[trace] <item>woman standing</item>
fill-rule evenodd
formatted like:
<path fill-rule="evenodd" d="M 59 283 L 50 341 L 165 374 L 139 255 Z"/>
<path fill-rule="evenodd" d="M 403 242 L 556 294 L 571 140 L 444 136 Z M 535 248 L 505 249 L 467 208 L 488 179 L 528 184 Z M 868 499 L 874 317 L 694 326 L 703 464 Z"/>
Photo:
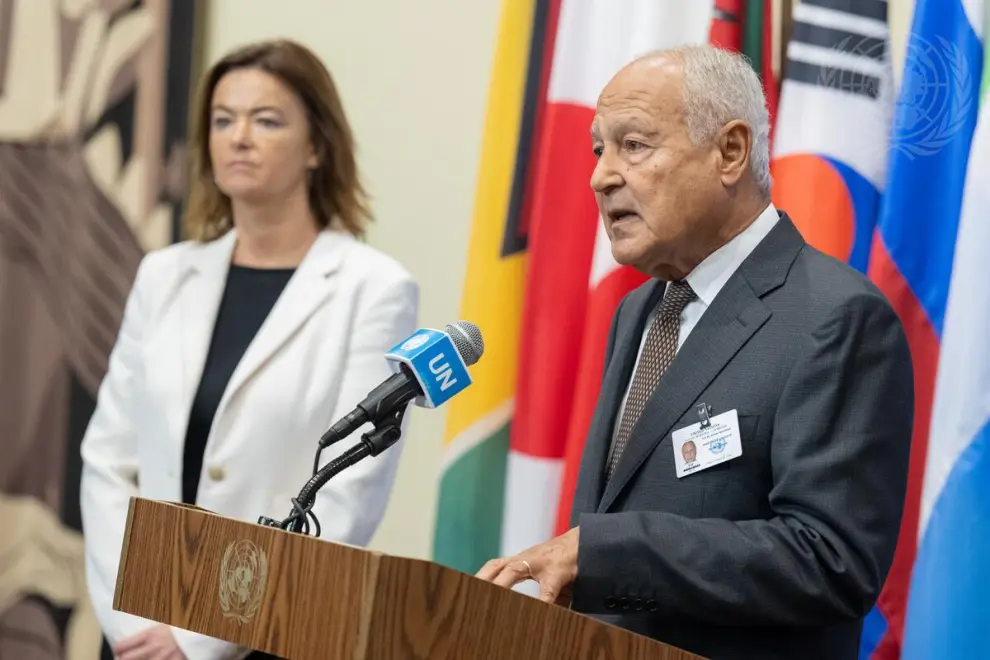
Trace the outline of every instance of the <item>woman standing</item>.
<path fill-rule="evenodd" d="M 248 652 L 224 642 L 113 611 L 112 600 L 128 502 L 131 495 L 190 503 L 226 516 L 254 522 L 262 515 L 284 518 L 291 499 L 311 475 L 318 438 L 333 421 L 344 415 L 390 373 L 382 354 L 416 329 L 419 289 L 408 273 L 392 259 L 360 242 L 369 215 L 357 171 L 352 135 L 330 75 L 312 52 L 291 41 L 254 43 L 227 56 L 207 73 L 200 95 L 194 139 L 195 165 L 187 227 L 192 239 L 148 254 L 140 265 L 94 414 L 83 442 L 82 506 L 89 591 L 105 634 L 117 658 L 242 658 Z M 320 492 L 314 510 L 322 525 L 322 538 L 357 545 L 367 545 L 383 515 L 399 458 L 398 445 L 341 473 Z M 348 447 L 342 442 L 323 453 L 324 463 Z"/>

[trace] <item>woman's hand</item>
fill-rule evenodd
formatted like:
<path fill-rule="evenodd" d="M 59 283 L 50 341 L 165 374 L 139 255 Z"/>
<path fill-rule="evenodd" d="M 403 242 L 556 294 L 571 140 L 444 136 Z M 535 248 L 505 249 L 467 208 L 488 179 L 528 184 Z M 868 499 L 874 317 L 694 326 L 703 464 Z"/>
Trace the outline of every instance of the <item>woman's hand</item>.
<path fill-rule="evenodd" d="M 169 627 L 164 625 L 157 625 L 119 642 L 112 647 L 116 660 L 188 660 L 179 647 Z"/>

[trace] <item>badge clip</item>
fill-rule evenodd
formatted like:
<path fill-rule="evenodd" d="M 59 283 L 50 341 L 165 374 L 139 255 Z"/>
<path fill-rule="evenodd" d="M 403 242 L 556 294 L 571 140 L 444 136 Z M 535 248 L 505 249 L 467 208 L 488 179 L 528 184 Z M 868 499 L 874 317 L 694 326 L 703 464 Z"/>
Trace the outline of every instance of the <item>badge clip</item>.
<path fill-rule="evenodd" d="M 705 428 L 711 425 L 710 415 L 711 411 L 711 406 L 704 403 L 700 403 L 695 407 L 700 421 L 700 428 Z"/>

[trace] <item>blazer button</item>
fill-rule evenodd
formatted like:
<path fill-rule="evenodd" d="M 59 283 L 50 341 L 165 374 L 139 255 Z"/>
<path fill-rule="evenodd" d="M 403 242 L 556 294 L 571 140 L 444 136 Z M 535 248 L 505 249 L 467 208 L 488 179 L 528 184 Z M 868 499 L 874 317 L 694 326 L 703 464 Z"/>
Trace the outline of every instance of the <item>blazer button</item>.
<path fill-rule="evenodd" d="M 634 609 L 637 611 L 642 611 L 644 608 L 644 600 L 641 598 L 638 598 L 634 599 Z"/>
<path fill-rule="evenodd" d="M 652 599 L 651 599 L 647 601 L 646 605 L 648 610 L 652 612 L 652 611 L 656 611 L 658 609 L 658 605 L 656 601 Z"/>
<path fill-rule="evenodd" d="M 619 600 L 620 605 L 621 609 L 626 610 L 628 610 L 630 606 L 629 599 L 626 597 L 621 597 Z"/>
<path fill-rule="evenodd" d="M 211 480 L 216 481 L 222 481 L 225 477 L 225 472 L 222 467 L 217 466 L 209 467 L 208 474 Z"/>
<path fill-rule="evenodd" d="M 609 609 L 615 609 L 617 604 L 615 598 L 610 596 L 605 598 L 605 606 Z"/>

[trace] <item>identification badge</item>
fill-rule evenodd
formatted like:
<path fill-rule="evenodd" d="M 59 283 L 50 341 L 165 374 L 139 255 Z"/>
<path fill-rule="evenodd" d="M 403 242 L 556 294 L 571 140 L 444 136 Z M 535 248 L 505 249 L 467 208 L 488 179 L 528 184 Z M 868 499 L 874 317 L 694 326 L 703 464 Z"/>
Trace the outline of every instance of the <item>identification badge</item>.
<path fill-rule="evenodd" d="M 738 457 L 742 454 L 742 447 L 737 410 L 732 410 L 709 418 L 705 415 L 706 422 L 700 422 L 674 431 L 672 436 L 677 478 L 681 478 Z"/>

